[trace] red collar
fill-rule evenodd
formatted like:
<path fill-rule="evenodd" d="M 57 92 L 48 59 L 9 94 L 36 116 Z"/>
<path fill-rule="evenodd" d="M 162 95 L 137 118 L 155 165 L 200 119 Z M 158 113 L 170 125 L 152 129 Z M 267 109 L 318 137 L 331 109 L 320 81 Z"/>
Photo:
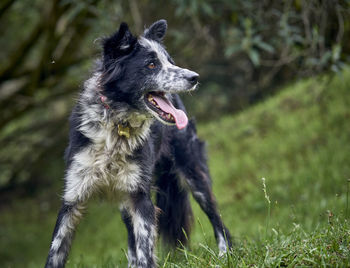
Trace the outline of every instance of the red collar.
<path fill-rule="evenodd" d="M 100 95 L 100 100 L 105 109 L 110 109 L 110 106 L 106 103 L 107 99 L 107 97 L 103 95 Z"/>

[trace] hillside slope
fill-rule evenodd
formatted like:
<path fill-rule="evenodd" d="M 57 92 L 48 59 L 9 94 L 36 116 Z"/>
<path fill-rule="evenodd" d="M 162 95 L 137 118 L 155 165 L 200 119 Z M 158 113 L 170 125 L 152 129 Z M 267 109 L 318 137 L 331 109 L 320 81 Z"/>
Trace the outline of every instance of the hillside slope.
<path fill-rule="evenodd" d="M 327 210 L 337 214 L 344 212 L 347 188 L 347 180 L 350 176 L 350 70 L 346 69 L 343 73 L 333 77 L 319 77 L 299 82 L 286 88 L 278 95 L 234 117 L 226 117 L 218 122 L 206 125 L 200 128 L 200 135 L 208 141 L 211 170 L 214 178 L 215 191 L 220 198 L 220 204 L 224 215 L 230 211 L 239 216 L 230 218 L 230 226 L 238 226 L 232 229 L 237 234 L 248 234 L 255 231 L 256 217 L 265 212 L 265 201 L 263 197 L 261 178 L 266 178 L 267 189 L 273 204 L 272 219 L 284 229 L 288 229 L 292 222 L 301 223 L 310 230 L 324 218 Z M 242 221 L 251 221 L 251 224 L 242 224 Z"/>

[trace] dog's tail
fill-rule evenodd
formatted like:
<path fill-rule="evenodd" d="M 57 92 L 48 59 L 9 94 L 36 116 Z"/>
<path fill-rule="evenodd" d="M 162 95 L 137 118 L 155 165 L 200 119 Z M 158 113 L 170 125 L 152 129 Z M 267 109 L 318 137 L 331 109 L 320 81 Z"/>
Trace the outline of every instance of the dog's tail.
<path fill-rule="evenodd" d="M 158 218 L 158 222 L 159 234 L 161 235 L 163 242 L 173 247 L 186 245 L 189 239 L 191 228 L 193 221 L 193 217 L 188 191 L 181 186 L 178 176 L 172 168 L 172 164 L 170 160 L 162 162 L 162 168 L 160 172 L 158 172 L 158 178 L 156 184 L 157 188 L 156 204 L 160 211 Z"/>

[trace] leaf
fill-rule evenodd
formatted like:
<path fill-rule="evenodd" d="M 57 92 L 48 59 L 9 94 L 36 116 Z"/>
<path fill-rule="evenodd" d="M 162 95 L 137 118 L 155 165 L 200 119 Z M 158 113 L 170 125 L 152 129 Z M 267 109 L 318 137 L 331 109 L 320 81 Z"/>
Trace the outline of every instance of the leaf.
<path fill-rule="evenodd" d="M 342 49 L 342 48 L 340 44 L 335 44 L 334 46 L 333 44 L 332 51 L 332 58 L 333 62 L 335 62 L 339 60 L 340 58 L 341 53 Z"/>
<path fill-rule="evenodd" d="M 258 51 L 254 49 L 252 49 L 248 51 L 248 53 L 249 57 L 252 62 L 254 66 L 259 66 L 260 64 L 260 57 Z"/>
<path fill-rule="evenodd" d="M 239 45 L 231 45 L 233 46 L 229 46 L 225 51 L 225 56 L 228 57 L 229 57 L 238 52 L 242 50 L 241 46 Z"/>
<path fill-rule="evenodd" d="M 204 13 L 210 17 L 212 17 L 214 14 L 213 10 L 211 6 L 205 2 L 203 2 L 201 6 Z"/>
<path fill-rule="evenodd" d="M 256 46 L 257 46 L 261 49 L 270 53 L 274 53 L 275 49 L 269 44 L 262 41 L 261 41 L 257 43 L 256 42 Z"/>
<path fill-rule="evenodd" d="M 328 51 L 324 53 L 320 60 L 320 65 L 322 66 L 327 64 L 331 58 L 332 56 L 331 51 Z"/>

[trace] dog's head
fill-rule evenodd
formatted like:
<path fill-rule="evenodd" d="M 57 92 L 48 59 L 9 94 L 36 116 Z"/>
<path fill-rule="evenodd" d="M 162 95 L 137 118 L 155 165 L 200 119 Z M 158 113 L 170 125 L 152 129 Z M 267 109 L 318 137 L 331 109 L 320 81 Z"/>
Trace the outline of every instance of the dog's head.
<path fill-rule="evenodd" d="M 192 71 L 176 66 L 162 44 L 162 40 L 167 30 L 167 24 L 165 20 L 159 20 L 144 31 L 143 35 L 136 39 L 129 30 L 127 24 L 122 23 L 118 31 L 110 37 L 104 39 L 103 46 L 103 62 L 101 82 L 103 87 L 103 93 L 112 104 L 123 103 L 128 105 L 132 108 L 142 112 L 151 114 L 164 124 L 176 124 L 179 129 L 184 128 L 187 124 L 188 120 L 186 114 L 181 110 L 175 108 L 171 101 L 171 93 L 176 93 L 193 90 L 195 89 L 198 83 L 198 74 Z"/>

